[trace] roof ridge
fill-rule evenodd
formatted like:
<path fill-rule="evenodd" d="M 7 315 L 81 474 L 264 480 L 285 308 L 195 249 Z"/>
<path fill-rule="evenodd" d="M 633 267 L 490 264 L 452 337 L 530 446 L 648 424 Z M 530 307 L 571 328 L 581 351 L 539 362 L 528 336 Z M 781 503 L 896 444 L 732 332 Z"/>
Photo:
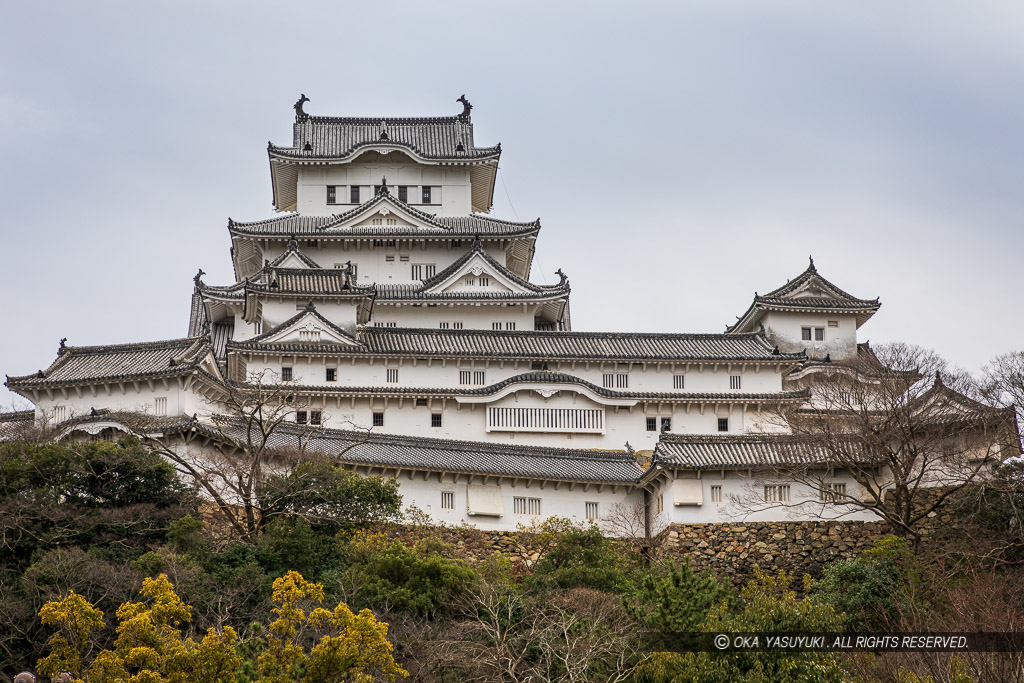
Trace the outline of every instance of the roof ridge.
<path fill-rule="evenodd" d="M 761 332 L 738 333 L 734 334 L 705 332 L 697 333 L 633 332 L 624 332 L 541 330 L 518 330 L 458 329 L 420 328 L 396 328 L 369 326 L 363 326 L 362 330 L 379 334 L 404 334 L 427 333 L 437 336 L 445 335 L 460 336 L 496 336 L 500 337 L 537 335 L 542 336 L 558 336 L 568 338 L 606 337 L 611 338 L 673 338 L 696 339 L 728 339 L 759 338 L 764 342 L 764 336 Z M 797 356 L 801 354 L 781 354 Z M 772 348 L 766 344 L 767 349 Z"/>
<path fill-rule="evenodd" d="M 162 348 L 168 348 L 172 346 L 189 347 L 198 342 L 207 340 L 209 336 L 204 334 L 191 337 L 187 337 L 145 342 L 134 342 L 122 344 L 117 344 L 82 346 L 64 346 L 64 354 L 78 352 L 101 352 L 108 351 L 113 352 L 131 350 L 138 350 Z"/>

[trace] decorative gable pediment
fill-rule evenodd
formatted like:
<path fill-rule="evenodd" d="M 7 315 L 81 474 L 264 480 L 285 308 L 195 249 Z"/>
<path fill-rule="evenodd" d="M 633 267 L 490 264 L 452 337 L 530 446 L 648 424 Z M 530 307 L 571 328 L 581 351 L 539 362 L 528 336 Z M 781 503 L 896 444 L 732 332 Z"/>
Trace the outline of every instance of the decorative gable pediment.
<path fill-rule="evenodd" d="M 480 253 L 474 253 L 462 266 L 449 273 L 439 281 L 430 284 L 424 291 L 434 294 L 447 293 L 498 292 L 529 293 L 530 291 L 510 278 L 490 262 Z"/>
<path fill-rule="evenodd" d="M 352 227 L 361 227 L 359 228 L 374 227 L 393 228 L 398 227 L 407 228 L 414 227 L 418 227 L 418 225 L 394 210 L 390 206 L 382 205 L 375 211 L 369 212 L 363 219 L 351 224 Z M 385 202 L 381 204 L 390 204 L 390 202 Z"/>
<path fill-rule="evenodd" d="M 353 228 L 393 228 L 415 229 L 419 228 L 436 232 L 438 228 L 424 220 L 430 216 L 417 216 L 415 211 L 408 208 L 390 194 L 377 195 L 373 201 L 354 211 L 347 219 L 329 227 L 327 231 L 352 229 Z"/>
<path fill-rule="evenodd" d="M 274 264 L 274 267 L 284 269 L 310 269 L 310 259 L 303 259 L 299 252 L 291 251 L 285 254 L 281 259 Z"/>
<path fill-rule="evenodd" d="M 260 338 L 262 343 L 296 343 L 358 345 L 358 341 L 319 315 L 315 310 L 307 309 L 304 313 Z"/>

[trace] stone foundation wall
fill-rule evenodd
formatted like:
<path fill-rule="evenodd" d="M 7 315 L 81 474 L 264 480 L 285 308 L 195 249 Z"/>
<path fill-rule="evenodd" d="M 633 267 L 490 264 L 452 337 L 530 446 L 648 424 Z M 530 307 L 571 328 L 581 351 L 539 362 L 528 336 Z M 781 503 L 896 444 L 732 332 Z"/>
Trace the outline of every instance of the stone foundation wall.
<path fill-rule="evenodd" d="M 835 560 L 851 558 L 870 547 L 877 538 L 891 533 L 886 524 L 879 522 L 826 521 L 814 522 L 783 521 L 778 522 L 730 523 L 673 525 L 664 531 L 661 540 L 666 551 L 675 556 L 688 557 L 694 569 L 711 571 L 719 577 L 747 578 L 752 575 L 755 566 L 773 572 L 780 569 L 819 576 L 824 565 Z"/>

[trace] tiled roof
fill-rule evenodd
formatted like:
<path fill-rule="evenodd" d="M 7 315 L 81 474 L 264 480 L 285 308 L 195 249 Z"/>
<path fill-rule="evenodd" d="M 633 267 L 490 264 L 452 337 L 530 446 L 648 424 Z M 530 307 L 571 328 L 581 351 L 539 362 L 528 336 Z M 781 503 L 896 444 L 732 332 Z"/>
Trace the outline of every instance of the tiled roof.
<path fill-rule="evenodd" d="M 286 269 L 272 268 L 261 278 L 249 281 L 246 289 L 250 291 L 267 292 L 278 294 L 321 294 L 363 296 L 372 296 L 375 291 L 374 286 L 354 287 L 345 287 L 346 275 L 341 269 Z"/>
<path fill-rule="evenodd" d="M 744 314 L 738 318 L 736 323 L 727 328 L 727 332 L 746 328 L 753 323 L 754 313 L 760 309 L 806 310 L 824 312 L 834 310 L 857 314 L 858 327 L 872 315 L 881 305 L 878 299 L 866 300 L 857 298 L 836 286 L 820 275 L 811 259 L 808 268 L 795 278 L 784 285 L 764 295 L 755 294 L 753 302 Z M 817 288 L 823 292 L 826 296 L 799 296 L 799 291 L 813 280 Z"/>
<path fill-rule="evenodd" d="M 346 212 L 329 216 L 308 216 L 295 213 L 255 222 L 242 222 L 229 219 L 228 228 L 231 235 L 252 236 L 302 237 L 361 236 L 399 236 L 456 238 L 477 236 L 484 237 L 509 237 L 535 235 L 540 229 L 540 219 L 530 222 L 513 222 L 475 214 L 467 216 L 438 216 L 421 211 L 389 194 L 377 194 L 374 198 Z M 425 224 L 424 226 L 373 226 L 339 227 L 363 214 L 367 214 L 379 204 L 385 201 L 391 201 Z"/>
<path fill-rule="evenodd" d="M 508 445 L 315 428 L 283 424 L 271 435 L 268 445 L 275 449 L 297 448 L 302 443 L 306 451 L 332 457 L 340 462 L 356 465 L 409 468 L 572 481 L 635 483 L 644 472 L 628 452 L 621 452 Z M 235 439 L 243 439 L 245 427 L 237 420 L 224 417 L 219 430 Z"/>
<path fill-rule="evenodd" d="M 307 116 L 298 115 L 293 127 L 293 144 L 289 147 L 277 146 L 270 143 L 268 149 L 272 158 L 297 159 L 344 160 L 365 147 L 386 145 L 407 149 L 425 160 L 466 160 L 497 159 L 500 155 L 500 146 L 478 148 L 474 144 L 473 126 L 469 115 L 420 118 L 367 117 L 363 118 L 345 117 Z"/>
<path fill-rule="evenodd" d="M 293 255 L 301 261 L 307 268 L 316 269 L 322 267 L 303 253 L 298 245 L 297 240 L 291 238 L 285 251 L 278 257 L 267 265 L 270 267 L 277 267 L 289 257 Z"/>
<path fill-rule="evenodd" d="M 204 336 L 145 343 L 84 347 L 64 347 L 55 361 L 48 369 L 31 375 L 7 378 L 6 386 L 14 389 L 56 386 L 95 381 L 115 381 L 164 376 L 177 375 L 197 368 L 210 349 L 209 337 Z"/>
<path fill-rule="evenodd" d="M 430 387 L 392 386 L 386 385 L 359 387 L 341 385 L 311 385 L 289 384 L 290 389 L 300 393 L 325 393 L 346 395 L 431 396 L 490 396 L 511 385 L 529 383 L 576 385 L 587 389 L 600 396 L 608 398 L 670 401 L 683 402 L 728 402 L 739 403 L 765 401 L 805 400 L 809 395 L 807 391 L 796 391 L 760 393 L 722 392 L 657 392 L 610 389 L 598 386 L 579 377 L 565 373 L 546 371 L 534 371 L 513 376 L 487 386 L 475 387 L 464 386 Z"/>
<path fill-rule="evenodd" d="M 773 466 L 796 466 L 823 463 L 829 461 L 825 450 L 783 435 L 697 435 L 663 434 L 654 450 L 654 463 L 697 469 L 739 468 Z"/>
<path fill-rule="evenodd" d="M 0 443 L 13 440 L 19 438 L 25 429 L 33 425 L 35 416 L 35 410 L 25 410 L 12 412 L 0 413 Z"/>
<path fill-rule="evenodd" d="M 679 361 L 734 361 L 791 363 L 803 360 L 804 354 L 777 354 L 762 334 L 688 334 L 510 331 L 420 329 L 365 327 L 357 330 L 358 346 L 340 348 L 335 345 L 324 345 L 323 351 L 367 355 L 437 357 L 483 357 L 517 359 L 589 359 L 666 362 Z M 251 341 L 228 344 L 230 348 L 267 348 Z"/>
<path fill-rule="evenodd" d="M 351 334 L 336 325 L 319 313 L 313 303 L 309 302 L 304 309 L 282 323 L 267 331 L 244 342 L 227 342 L 228 348 L 240 345 L 269 346 L 278 346 L 274 344 L 263 344 L 264 340 L 274 336 L 292 325 L 306 315 L 311 313 L 323 325 L 336 334 L 344 338 L 355 340 Z M 298 343 L 294 346 L 306 349 L 319 346 L 319 344 L 311 343 Z M 337 349 L 337 345 L 332 344 L 331 347 Z"/>

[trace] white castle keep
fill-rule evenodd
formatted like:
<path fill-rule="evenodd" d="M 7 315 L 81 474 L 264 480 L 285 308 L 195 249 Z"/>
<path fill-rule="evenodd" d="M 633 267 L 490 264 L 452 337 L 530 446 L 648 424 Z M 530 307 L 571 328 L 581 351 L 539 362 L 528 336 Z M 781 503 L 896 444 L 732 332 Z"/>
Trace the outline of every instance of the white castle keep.
<path fill-rule="evenodd" d="M 600 521 L 616 506 L 641 506 L 662 524 L 730 520 L 730 494 L 763 481 L 765 469 L 781 457 L 775 428 L 761 418 L 769 406 L 808 401 L 814 372 L 826 364 L 872 354 L 857 333 L 880 307 L 878 299 L 857 299 L 819 275 L 813 263 L 786 285 L 756 298 L 735 324 L 716 334 L 610 333 L 572 330 L 569 278 L 559 270 L 560 283 L 546 287 L 529 281 L 541 222 L 515 222 L 489 217 L 501 147 L 477 147 L 468 100 L 456 116 L 425 118 L 338 118 L 307 115 L 305 95 L 296 103 L 291 144 L 268 146 L 275 207 L 282 215 L 255 222 L 228 221 L 235 283 L 208 285 L 197 273 L 187 336 L 176 340 L 89 347 L 65 346 L 48 369 L 7 380 L 7 387 L 33 402 L 35 411 L 5 418 L 7 426 L 22 420 L 93 435 L 124 429 L 116 415 L 145 412 L 170 433 L 173 424 L 199 430 L 224 409 L 226 388 L 259 381 L 285 385 L 297 408 L 274 437 L 284 446 L 303 433 L 305 447 L 331 456 L 361 473 L 396 476 L 406 504 L 414 504 L 437 520 L 501 530 L 551 515 Z M 791 518 L 789 509 L 764 509 L 745 519 Z M 798 496 L 784 481 L 776 483 L 771 496 Z M 855 485 L 843 472 L 834 472 L 836 485 Z M 843 518 L 870 518 L 861 510 Z"/>

